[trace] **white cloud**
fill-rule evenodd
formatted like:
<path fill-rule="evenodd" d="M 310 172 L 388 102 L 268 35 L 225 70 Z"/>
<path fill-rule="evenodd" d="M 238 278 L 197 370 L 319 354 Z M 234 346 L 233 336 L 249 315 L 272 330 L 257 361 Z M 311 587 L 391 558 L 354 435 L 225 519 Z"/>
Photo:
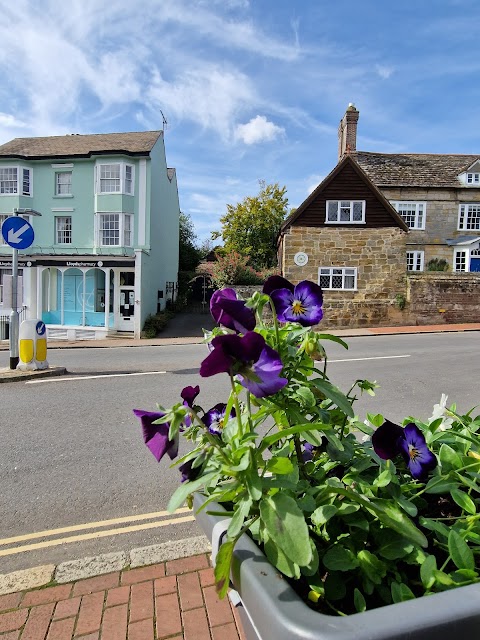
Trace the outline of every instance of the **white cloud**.
<path fill-rule="evenodd" d="M 383 79 L 389 79 L 392 74 L 393 74 L 394 70 L 392 67 L 389 67 L 384 65 L 376 64 L 375 67 L 376 73 Z"/>
<path fill-rule="evenodd" d="M 236 125 L 235 134 L 235 139 L 243 141 L 245 144 L 249 145 L 267 141 L 272 141 L 279 136 L 284 134 L 285 132 L 284 128 L 276 125 L 264 116 L 257 115 L 256 117 L 251 119 L 248 123 Z"/>

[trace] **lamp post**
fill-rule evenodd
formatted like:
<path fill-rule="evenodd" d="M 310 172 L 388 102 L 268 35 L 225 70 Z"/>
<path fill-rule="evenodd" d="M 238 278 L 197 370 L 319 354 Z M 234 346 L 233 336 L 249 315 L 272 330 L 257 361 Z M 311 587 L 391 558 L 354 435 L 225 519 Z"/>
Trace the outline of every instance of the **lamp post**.
<path fill-rule="evenodd" d="M 17 303 L 18 281 L 18 248 L 12 245 L 12 294 L 10 320 L 10 333 L 9 337 L 10 357 L 10 369 L 16 369 L 19 362 L 19 315 Z M 41 216 L 42 214 L 30 208 L 15 208 L 13 212 L 13 216 L 17 217 L 21 215 Z"/>

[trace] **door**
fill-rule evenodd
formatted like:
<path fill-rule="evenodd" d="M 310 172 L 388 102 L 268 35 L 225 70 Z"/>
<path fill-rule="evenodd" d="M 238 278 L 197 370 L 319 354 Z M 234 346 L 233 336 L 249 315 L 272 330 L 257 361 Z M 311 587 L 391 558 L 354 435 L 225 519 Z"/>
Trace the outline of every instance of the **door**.
<path fill-rule="evenodd" d="M 129 287 L 121 286 L 119 290 L 119 317 L 118 330 L 123 331 L 134 331 L 135 298 L 134 289 L 133 287 Z"/>

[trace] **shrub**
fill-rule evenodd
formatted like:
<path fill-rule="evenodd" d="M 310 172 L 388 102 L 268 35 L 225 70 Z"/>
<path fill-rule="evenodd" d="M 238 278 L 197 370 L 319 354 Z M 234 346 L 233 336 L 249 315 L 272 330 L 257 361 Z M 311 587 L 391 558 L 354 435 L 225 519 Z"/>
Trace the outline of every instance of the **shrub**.
<path fill-rule="evenodd" d="M 448 271 L 449 267 L 448 261 L 444 259 L 434 258 L 427 262 L 426 267 L 427 271 L 439 271 L 443 272 Z"/>
<path fill-rule="evenodd" d="M 147 316 L 144 325 L 142 334 L 144 338 L 155 338 L 159 332 L 161 332 L 167 325 L 173 314 L 170 311 L 166 310 L 165 311 L 152 315 Z"/>
<path fill-rule="evenodd" d="M 248 264 L 249 258 L 236 252 L 232 252 L 222 255 L 217 252 L 216 255 L 217 261 L 208 265 L 209 274 L 211 275 L 213 285 L 217 288 L 234 285 L 253 285 L 262 284 L 271 275 L 278 273 L 278 269 L 266 269 L 258 271 Z"/>

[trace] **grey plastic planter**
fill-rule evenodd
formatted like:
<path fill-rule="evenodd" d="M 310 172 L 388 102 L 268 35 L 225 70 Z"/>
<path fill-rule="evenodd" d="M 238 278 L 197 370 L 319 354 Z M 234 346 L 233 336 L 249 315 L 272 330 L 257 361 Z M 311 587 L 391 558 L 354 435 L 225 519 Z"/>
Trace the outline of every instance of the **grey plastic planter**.
<path fill-rule="evenodd" d="M 231 578 L 232 584 L 239 597 L 237 602 L 234 595 L 232 601 L 238 607 L 247 640 L 474 640 L 480 636 L 480 584 L 468 586 L 422 598 L 388 606 L 346 617 L 337 617 L 320 614 L 310 609 L 299 597 L 250 538 L 244 534 L 239 541 L 234 552 Z M 207 510 L 224 511 L 220 505 L 212 503 L 196 516 L 197 521 L 211 542 L 214 555 L 229 522 L 218 516 L 209 516 Z M 204 503 L 205 497 L 196 493 L 194 500 L 195 512 Z"/>

